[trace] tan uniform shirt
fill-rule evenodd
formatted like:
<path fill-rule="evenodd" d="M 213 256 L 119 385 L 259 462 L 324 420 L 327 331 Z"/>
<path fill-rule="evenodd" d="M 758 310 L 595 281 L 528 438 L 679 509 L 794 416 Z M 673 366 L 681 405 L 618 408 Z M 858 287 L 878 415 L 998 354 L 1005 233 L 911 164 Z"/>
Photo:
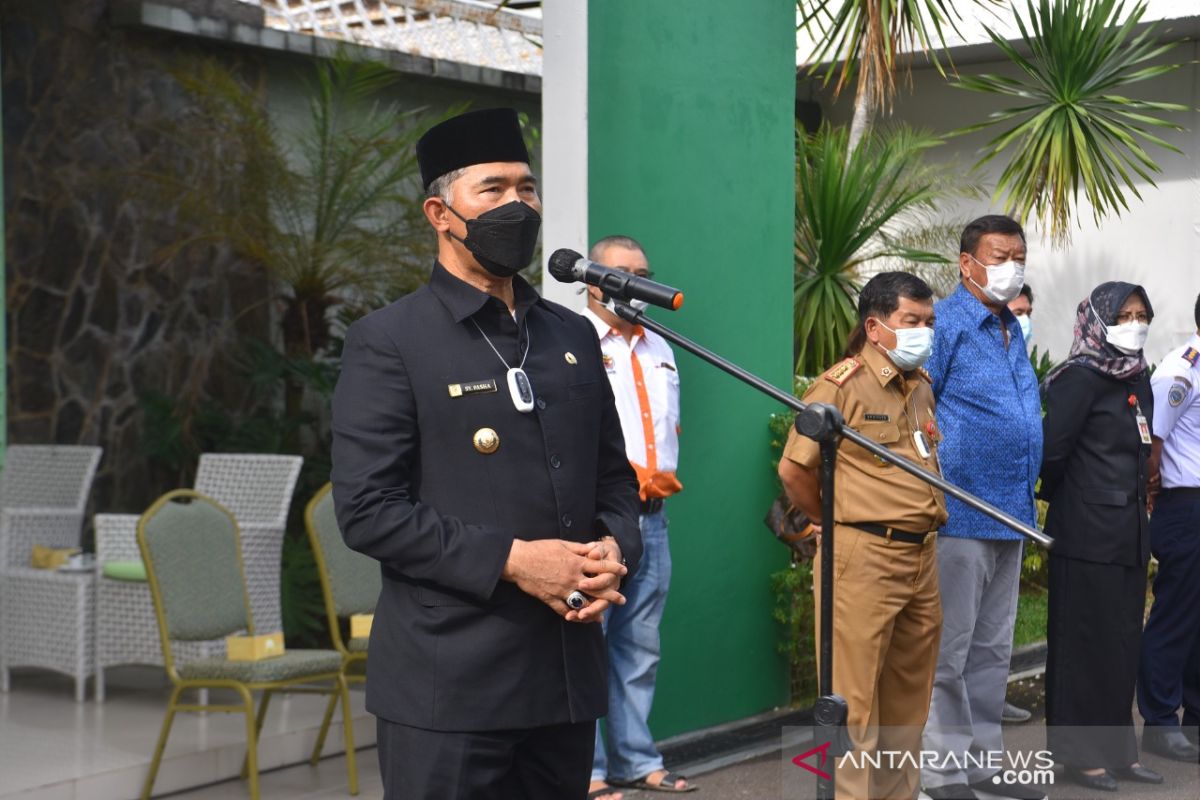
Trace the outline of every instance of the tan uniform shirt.
<path fill-rule="evenodd" d="M 858 356 L 838 363 L 813 384 L 803 397 L 806 403 L 820 402 L 838 407 L 847 424 L 892 451 L 940 475 L 936 449 L 940 437 L 934 416 L 935 402 L 928 376 L 920 369 L 906 376 L 870 343 Z M 937 530 L 948 517 L 942 492 L 893 465 L 886 464 L 861 447 L 844 439 L 839 448 L 835 486 L 835 521 L 842 524 L 871 523 L 915 533 Z M 820 464 L 818 443 L 791 430 L 783 455 L 805 468 L 816 469 Z M 922 431 L 931 453 L 928 459 L 921 455 L 913 438 L 916 431 Z"/>

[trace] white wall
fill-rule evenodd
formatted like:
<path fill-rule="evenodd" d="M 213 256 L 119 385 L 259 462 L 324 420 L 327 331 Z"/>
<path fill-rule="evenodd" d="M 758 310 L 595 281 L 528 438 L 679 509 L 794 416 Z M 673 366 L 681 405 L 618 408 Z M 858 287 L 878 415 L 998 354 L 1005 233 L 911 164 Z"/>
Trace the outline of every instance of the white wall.
<path fill-rule="evenodd" d="M 542 194 L 544 214 L 542 237 L 544 262 L 556 249 L 569 248 L 586 255 L 588 240 L 588 0 L 576 0 L 570 3 L 556 2 L 546 3 L 543 8 L 544 51 L 543 55 L 544 73 L 542 88 L 543 120 L 543 157 Z M 542 292 L 546 298 L 577 309 L 585 308 L 586 298 L 575 284 L 561 284 L 548 274 L 543 264 Z"/>
<path fill-rule="evenodd" d="M 1111 279 L 1143 284 L 1157 313 L 1146 348 L 1147 358 L 1154 363 L 1194 332 L 1193 309 L 1200 287 L 1200 121 L 1195 111 L 1172 116 L 1187 131 L 1158 133 L 1183 151 L 1183 155 L 1148 145 L 1147 150 L 1164 171 L 1154 187 L 1139 180 L 1138 189 L 1143 199 L 1128 195 L 1130 209 L 1097 225 L 1085 200 L 1079 206 L 1070 244 L 1060 249 L 1054 248 L 1035 223 L 1029 225 L 1028 280 L 1036 295 L 1033 342 L 1059 359 L 1065 357 L 1071 344 L 1076 305 L 1098 284 Z M 1006 99 L 953 88 L 932 69 L 914 70 L 912 92 L 902 89 L 896 100 L 894 120 L 942 133 L 982 120 L 989 113 L 1015 104 Z M 1198 92 L 1200 44 L 1185 41 L 1168 54 L 1169 63 L 1193 62 L 1157 79 L 1122 91 L 1132 96 L 1181 103 L 1193 109 L 1200 105 Z M 998 125 L 994 131 L 953 138 L 932 152 L 932 157 L 960 164 L 964 172 L 977 160 L 979 148 L 1003 128 Z M 979 214 L 1002 211 L 1000 204 L 986 202 L 959 203 L 942 211 L 947 219 L 967 220 Z M 822 98 L 823 109 L 834 124 L 848 123 L 853 98 L 846 94 L 834 104 L 828 96 Z M 962 71 L 1015 73 L 1006 63 L 997 62 L 964 66 Z M 990 194 L 1004 163 L 997 163 L 983 176 Z"/>

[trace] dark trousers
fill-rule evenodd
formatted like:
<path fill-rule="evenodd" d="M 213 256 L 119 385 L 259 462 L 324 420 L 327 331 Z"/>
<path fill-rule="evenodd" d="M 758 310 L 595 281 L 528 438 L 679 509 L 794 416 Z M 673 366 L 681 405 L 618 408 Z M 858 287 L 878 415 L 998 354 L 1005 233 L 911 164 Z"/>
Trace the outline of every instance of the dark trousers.
<path fill-rule="evenodd" d="M 1050 554 L 1049 570 L 1048 655 L 1046 677 L 1047 744 L 1057 762 L 1079 768 L 1125 768 L 1138 761 L 1138 751 L 1132 716 L 1134 689 L 1137 676 L 1148 567 L 1096 563 Z"/>
<path fill-rule="evenodd" d="M 474 732 L 435 732 L 377 719 L 378 753 L 386 800 L 583 800 L 587 795 L 593 755 L 595 721 L 572 723 L 529 729 Z"/>
<path fill-rule="evenodd" d="M 1183 708 L 1183 725 L 1190 726 L 1200 725 L 1200 497 L 1173 495 L 1168 491 L 1156 503 L 1151 522 L 1151 549 L 1159 562 L 1157 575 L 1153 583 L 1154 601 L 1143 635 L 1137 694 L 1139 711 L 1149 726 L 1179 726 L 1178 709 Z"/>

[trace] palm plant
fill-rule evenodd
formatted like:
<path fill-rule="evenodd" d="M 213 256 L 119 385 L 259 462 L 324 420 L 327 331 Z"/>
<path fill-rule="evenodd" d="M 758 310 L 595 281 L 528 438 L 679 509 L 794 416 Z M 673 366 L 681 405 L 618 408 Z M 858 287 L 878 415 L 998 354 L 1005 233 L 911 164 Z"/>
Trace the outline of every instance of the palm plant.
<path fill-rule="evenodd" d="M 945 49 L 946 28 L 956 31 L 962 12 L 949 0 L 797 0 L 800 21 L 798 27 L 809 32 L 818 45 L 809 58 L 811 75 L 824 66 L 824 84 L 828 84 L 836 73 L 835 95 L 839 94 L 858 70 L 854 115 L 847 146 L 854 148 L 871 125 L 874 113 L 889 108 L 894 95 L 899 54 L 919 49 L 929 55 L 940 74 L 945 74 L 936 49 Z M 994 5 L 1000 0 L 972 0 L 978 6 Z"/>
<path fill-rule="evenodd" d="M 254 89 L 221 64 L 209 59 L 174 71 L 174 76 L 194 99 L 199 110 L 193 129 L 178 134 L 192 146 L 200 171 L 149 175 L 180 209 L 180 216 L 195 234 L 174 244 L 173 252 L 201 240 L 229 247 L 249 263 L 261 265 L 280 287 L 280 333 L 285 355 L 294 361 L 315 359 L 331 345 L 331 307 L 396 286 L 416 283 L 412 276 L 425 274 L 433 260 L 435 243 L 423 218 L 414 143 L 430 120 L 380 100 L 397 75 L 379 64 L 337 59 L 318 63 L 309 90 L 308 118 L 292 129 L 277 124 Z M 284 404 L 287 417 L 302 417 L 305 381 L 287 378 Z"/>
<path fill-rule="evenodd" d="M 855 306 L 861 265 L 878 259 L 895 258 L 924 263 L 946 262 L 944 255 L 905 246 L 897 235 L 907 225 L 919 224 L 921 212 L 930 212 L 945 186 L 946 171 L 923 163 L 923 153 L 941 142 L 927 133 L 898 128 L 868 134 L 854 150 L 848 150 L 848 131 L 826 125 L 814 135 L 797 134 L 794 310 L 796 373 L 815 375 L 839 358 L 850 330 L 857 320 Z"/>
<path fill-rule="evenodd" d="M 993 74 L 960 77 L 959 87 L 1014 98 L 1017 105 L 991 115 L 987 121 L 962 129 L 964 133 L 1000 124 L 1008 126 L 985 146 L 980 166 L 1008 151 L 1009 160 L 996 186 L 995 197 L 1005 196 L 1006 209 L 1019 219 L 1032 214 L 1045 220 L 1053 240 L 1065 241 L 1081 187 L 1096 220 L 1128 208 L 1125 190 L 1140 198 L 1134 174 L 1154 186 L 1153 173 L 1162 172 L 1138 140 L 1180 153 L 1178 148 L 1151 132 L 1151 128 L 1181 130 L 1180 126 L 1154 114 L 1189 110 L 1181 104 L 1133 99 L 1122 94 L 1124 87 L 1167 73 L 1180 65 L 1153 63 L 1174 45 L 1158 42 L 1156 24 L 1135 30 L 1147 7 L 1139 1 L 1123 20 L 1124 0 L 1038 0 L 1027 0 L 1027 21 L 1017 15 L 1017 24 L 1028 56 L 991 29 L 986 30 L 994 43 L 1024 73 L 1019 79 Z"/>
<path fill-rule="evenodd" d="M 405 111 L 377 99 L 396 79 L 395 73 L 377 64 L 336 59 L 318 64 L 309 93 L 308 119 L 292 132 L 274 123 L 251 89 L 218 64 L 208 61 L 194 72 L 175 75 L 220 128 L 237 132 L 243 161 L 225 166 L 218 187 L 248 202 L 215 203 L 208 192 L 191 194 L 189 210 L 203 236 L 226 242 L 243 257 L 266 268 L 284 287 L 283 339 L 287 355 L 311 357 L 329 343 L 327 312 L 346 292 L 377 290 L 399 269 L 428 267 L 431 244 L 420 210 L 423 197 L 414 179 L 418 171 L 414 146 L 422 128 L 418 111 Z"/>

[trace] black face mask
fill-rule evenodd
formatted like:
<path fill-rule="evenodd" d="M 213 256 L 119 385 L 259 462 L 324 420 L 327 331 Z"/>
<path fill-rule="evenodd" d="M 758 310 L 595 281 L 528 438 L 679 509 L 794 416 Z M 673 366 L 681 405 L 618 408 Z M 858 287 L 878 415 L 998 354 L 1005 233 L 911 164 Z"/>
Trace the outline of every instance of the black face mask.
<path fill-rule="evenodd" d="M 475 219 L 467 220 L 447 204 L 447 208 L 466 223 L 467 235 L 465 239 L 459 239 L 485 269 L 497 277 L 510 278 L 530 263 L 535 250 L 542 217 L 532 207 L 522 201 L 513 201 L 482 214 Z"/>

